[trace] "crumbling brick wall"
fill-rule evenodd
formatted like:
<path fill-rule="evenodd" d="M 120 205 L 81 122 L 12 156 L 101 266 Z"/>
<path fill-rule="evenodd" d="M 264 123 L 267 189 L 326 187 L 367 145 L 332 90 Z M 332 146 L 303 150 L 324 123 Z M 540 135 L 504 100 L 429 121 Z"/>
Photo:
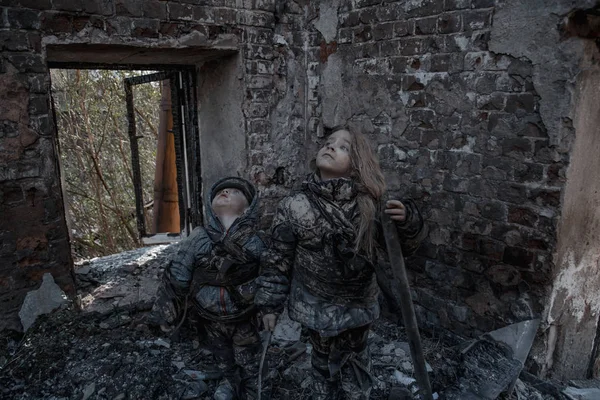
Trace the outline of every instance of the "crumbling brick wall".
<path fill-rule="evenodd" d="M 406 1 L 381 3 L 376 1 L 333 1 L 327 4 L 305 6 L 308 17 L 289 9 L 287 19 L 307 30 L 285 29 L 281 34 L 292 55 L 286 62 L 305 66 L 304 97 L 293 105 L 300 110 L 308 149 L 327 128 L 346 123 L 353 124 L 367 135 L 378 152 L 391 194 L 416 198 L 425 210 L 431 230 L 430 238 L 412 264 L 419 317 L 425 325 L 445 327 L 458 334 L 470 334 L 487 330 L 513 318 L 522 318 L 527 309 L 511 307 L 521 294 L 518 287 L 524 282 L 528 283 L 527 291 L 534 299 L 541 300 L 551 263 L 548 254 L 554 244 L 555 218 L 560 199 L 561 174 L 568 158 L 563 154 L 556 160 L 550 158 L 546 130 L 538 111 L 538 97 L 532 81 L 533 65 L 520 59 L 490 52 L 488 46 L 494 9 L 494 1 Z M 539 301 L 535 311 L 542 311 Z"/>
<path fill-rule="evenodd" d="M 277 201 L 308 172 L 308 158 L 314 154 L 327 130 L 339 124 L 351 124 L 366 134 L 378 152 L 391 195 L 415 197 L 426 213 L 431 230 L 430 237 L 410 264 L 419 319 L 424 326 L 470 336 L 542 313 L 554 275 L 553 255 L 557 241 L 557 227 L 574 131 L 571 121 L 571 92 L 582 52 L 577 40 L 564 38 L 558 30 L 561 17 L 570 11 L 571 2 L 468 0 L 334 0 L 318 2 L 261 0 L 177 1 L 147 0 L 104 0 L 86 1 L 14 0 L 1 8 L 0 109 L 0 204 L 2 215 L 0 226 L 0 329 L 19 326 L 15 314 L 25 293 L 37 285 L 43 272 L 51 271 L 59 284 L 72 292 L 69 252 L 55 159 L 53 122 L 49 112 L 48 70 L 45 58 L 46 45 L 68 42 L 131 45 L 142 47 L 217 47 L 226 40 L 237 45 L 243 61 L 242 88 L 243 129 L 247 140 L 247 175 L 259 185 L 263 195 L 266 226 Z M 592 7 L 594 2 L 585 0 L 580 7 Z"/>
<path fill-rule="evenodd" d="M 264 135 L 267 128 L 268 95 L 271 85 L 272 32 L 274 23 L 274 1 L 211 1 L 107 0 L 16 0 L 2 3 L 0 9 L 0 91 L 2 97 L 0 111 L 0 328 L 21 329 L 17 313 L 27 292 L 38 287 L 45 272 L 51 272 L 58 284 L 69 293 L 74 294 L 71 259 L 60 188 L 55 142 L 56 138 L 50 107 L 49 73 L 46 56 L 48 44 L 86 43 L 126 46 L 176 48 L 197 47 L 218 49 L 225 43 L 236 43 L 243 58 L 244 69 L 239 72 L 245 92 L 239 95 L 245 118 L 241 125 L 249 132 Z M 252 143 L 257 135 L 249 134 Z"/>
<path fill-rule="evenodd" d="M 285 185 L 291 186 L 301 168 L 307 171 L 306 159 L 316 151 L 320 138 L 334 125 L 351 124 L 366 134 L 377 151 L 392 195 L 414 197 L 427 214 L 431 235 L 411 264 L 418 318 L 424 326 L 464 335 L 474 335 L 542 314 L 554 274 L 553 255 L 556 245 L 561 202 L 574 132 L 571 121 L 571 93 L 582 52 L 580 42 L 562 37 L 557 26 L 573 5 L 559 2 L 551 6 L 539 1 L 525 4 L 490 0 L 402 1 L 338 0 L 327 2 L 286 2 L 275 28 L 275 83 L 278 107 L 271 112 L 272 138 L 264 144 L 263 166 L 272 177 L 278 169 Z M 291 160 L 280 156 L 303 145 L 305 151 Z"/>

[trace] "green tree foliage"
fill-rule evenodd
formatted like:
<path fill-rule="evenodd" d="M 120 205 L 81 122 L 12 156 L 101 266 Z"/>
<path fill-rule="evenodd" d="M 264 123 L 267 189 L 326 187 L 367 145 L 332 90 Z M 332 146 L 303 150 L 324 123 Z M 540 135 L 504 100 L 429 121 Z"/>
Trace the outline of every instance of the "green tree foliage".
<path fill-rule="evenodd" d="M 136 224 L 131 155 L 125 96 L 123 82 L 124 78 L 142 74 L 134 71 L 92 70 L 52 70 L 52 85 L 57 120 L 61 159 L 62 184 L 73 252 L 76 259 L 107 255 L 141 246 Z M 158 82 L 133 86 L 137 130 L 142 176 L 143 198 L 147 202 L 153 199 L 153 185 L 158 133 L 160 98 L 160 86 Z"/>

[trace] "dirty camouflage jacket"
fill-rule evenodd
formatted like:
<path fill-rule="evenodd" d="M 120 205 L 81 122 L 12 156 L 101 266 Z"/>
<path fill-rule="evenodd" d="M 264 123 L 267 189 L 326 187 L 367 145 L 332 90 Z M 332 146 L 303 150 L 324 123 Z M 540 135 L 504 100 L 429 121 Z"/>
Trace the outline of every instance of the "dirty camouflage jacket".
<path fill-rule="evenodd" d="M 289 293 L 288 310 L 292 319 L 324 336 L 334 336 L 345 330 L 368 324 L 379 317 L 378 288 L 374 265 L 383 254 L 384 240 L 381 225 L 378 221 L 377 255 L 370 258 L 360 253 L 354 254 L 355 228 L 359 214 L 356 198 L 357 190 L 352 180 L 343 178 L 322 181 L 312 174 L 304 183 L 301 191 L 282 200 L 279 205 L 272 226 L 271 247 L 262 255 L 262 270 L 255 302 L 265 312 L 280 311 Z M 403 200 L 407 213 L 406 221 L 397 224 L 404 254 L 408 256 L 414 252 L 426 234 L 423 220 L 415 204 L 409 200 Z"/>
<path fill-rule="evenodd" d="M 221 180 L 212 187 L 210 198 L 206 200 L 207 226 L 194 229 L 191 235 L 181 242 L 179 248 L 171 260 L 165 271 L 154 309 L 165 322 L 173 324 L 177 314 L 181 314 L 186 296 L 194 307 L 202 317 L 213 321 L 232 322 L 244 319 L 255 310 L 254 299 L 256 288 L 255 280 L 258 275 L 260 254 L 264 251 L 265 245 L 256 228 L 258 205 L 258 196 L 253 186 L 247 181 L 240 178 L 224 178 L 243 181 L 252 188 L 254 196 L 246 212 L 232 224 L 226 232 L 211 208 L 211 202 L 216 187 L 225 181 Z"/>

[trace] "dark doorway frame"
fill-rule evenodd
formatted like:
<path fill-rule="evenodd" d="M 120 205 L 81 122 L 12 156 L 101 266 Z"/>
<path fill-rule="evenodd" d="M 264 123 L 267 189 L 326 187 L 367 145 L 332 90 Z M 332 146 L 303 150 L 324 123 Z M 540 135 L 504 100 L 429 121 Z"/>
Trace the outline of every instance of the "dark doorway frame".
<path fill-rule="evenodd" d="M 152 240 L 152 235 L 147 235 L 143 210 L 143 199 L 141 193 L 141 176 L 139 162 L 135 161 L 138 156 L 135 132 L 135 115 L 133 109 L 132 86 L 157 80 L 170 79 L 173 109 L 173 131 L 175 138 L 177 177 L 179 197 L 179 205 L 181 232 L 167 241 L 174 241 L 181 237 L 188 236 L 195 227 L 203 224 L 203 218 L 201 198 L 202 194 L 200 190 L 202 183 L 197 104 L 197 74 L 196 67 L 192 65 L 156 64 L 110 64 L 67 62 L 55 62 L 48 62 L 48 67 L 54 69 L 85 69 L 159 71 L 153 74 L 127 78 L 124 83 L 127 102 L 127 111 L 129 122 L 130 140 L 132 152 L 132 165 L 134 177 L 134 189 L 136 200 L 136 215 L 138 231 L 145 244 L 164 242 L 160 240 Z M 53 115 L 55 122 L 57 115 Z"/>

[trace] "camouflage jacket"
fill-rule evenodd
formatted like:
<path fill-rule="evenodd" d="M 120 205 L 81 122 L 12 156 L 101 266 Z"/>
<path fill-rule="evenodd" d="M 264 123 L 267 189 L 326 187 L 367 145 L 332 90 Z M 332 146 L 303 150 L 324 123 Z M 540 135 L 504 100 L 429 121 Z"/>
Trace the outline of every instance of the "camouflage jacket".
<path fill-rule="evenodd" d="M 271 246 L 262 256 L 261 276 L 258 281 L 259 286 L 254 302 L 266 312 L 280 311 L 289 294 L 288 309 L 292 319 L 311 329 L 318 331 L 324 336 L 334 336 L 345 330 L 368 324 L 379 317 L 378 288 L 374 265 L 383 254 L 384 241 L 381 225 L 378 221 L 377 254 L 372 257 L 354 253 L 355 227 L 359 214 L 356 200 L 357 192 L 352 180 L 343 178 L 322 181 L 312 174 L 304 183 L 301 191 L 281 200 L 272 224 Z M 407 210 L 406 221 L 398 225 L 404 254 L 408 256 L 414 252 L 426 234 L 423 220 L 414 202 L 403 200 Z"/>
<path fill-rule="evenodd" d="M 191 235 L 181 242 L 179 248 L 170 261 L 165 271 L 153 310 L 163 322 L 172 324 L 182 311 L 184 300 L 188 295 L 195 308 L 202 317 L 213 321 L 232 322 L 242 320 L 255 311 L 254 298 L 256 287 L 255 280 L 258 276 L 260 254 L 265 250 L 265 245 L 256 228 L 258 205 L 258 195 L 254 187 L 247 181 L 240 178 L 224 178 L 231 180 L 237 180 L 250 187 L 253 194 L 253 198 L 246 212 L 232 224 L 226 232 L 210 206 L 216 187 L 225 180 L 221 180 L 212 187 L 210 199 L 206 200 L 207 226 L 194 229 Z"/>

